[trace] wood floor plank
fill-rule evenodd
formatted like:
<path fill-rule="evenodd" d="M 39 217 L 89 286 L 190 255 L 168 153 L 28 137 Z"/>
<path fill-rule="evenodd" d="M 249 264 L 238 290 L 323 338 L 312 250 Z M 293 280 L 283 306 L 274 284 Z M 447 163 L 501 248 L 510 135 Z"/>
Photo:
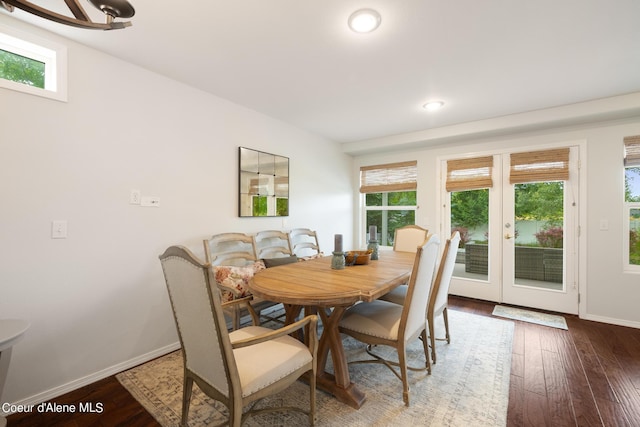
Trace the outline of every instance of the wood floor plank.
<path fill-rule="evenodd" d="M 553 426 L 549 415 L 549 403 L 546 397 L 532 391 L 525 390 L 524 393 L 524 426 L 538 427 L 547 426 Z"/>
<path fill-rule="evenodd" d="M 575 426 L 575 420 L 569 387 L 567 382 L 565 369 L 562 360 L 557 352 L 543 350 L 543 362 L 545 379 L 550 421 L 552 426 L 563 427 Z M 554 334 L 551 330 L 546 336 L 548 340 L 553 341 Z"/>
<path fill-rule="evenodd" d="M 510 380 L 509 401 L 508 405 L 507 422 L 507 426 L 519 427 L 524 426 L 524 409 L 525 405 L 524 396 L 524 382 L 523 376 L 511 375 Z"/>
<path fill-rule="evenodd" d="M 525 346 L 524 369 L 524 385 L 525 391 L 529 392 L 536 393 L 546 398 L 546 388 L 544 378 L 544 371 L 540 336 L 540 332 L 537 325 L 527 324 L 522 325 L 525 331 Z"/>

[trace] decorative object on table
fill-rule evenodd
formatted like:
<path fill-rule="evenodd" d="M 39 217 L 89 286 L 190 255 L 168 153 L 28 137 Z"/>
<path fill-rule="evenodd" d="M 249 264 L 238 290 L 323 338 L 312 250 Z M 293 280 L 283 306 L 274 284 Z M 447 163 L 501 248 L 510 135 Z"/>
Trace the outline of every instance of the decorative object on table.
<path fill-rule="evenodd" d="M 493 317 L 477 315 L 462 311 L 450 310 L 449 316 L 452 329 L 456 331 L 456 340 L 438 350 L 438 363 L 430 376 L 425 373 L 412 373 L 411 393 L 424 398 L 414 399 L 410 407 L 404 407 L 395 397 L 398 386 L 397 379 L 390 370 L 373 370 L 368 365 L 351 365 L 350 369 L 355 381 L 364 385 L 367 391 L 367 400 L 360 410 L 355 410 L 326 393 L 317 393 L 317 427 L 344 426 L 464 426 L 485 427 L 506 426 L 510 378 L 514 322 Z M 117 378 L 127 389 L 163 427 L 176 426 L 180 423 L 183 365 L 181 353 L 177 351 L 119 374 Z M 191 425 L 218 425 L 226 420 L 226 409 L 207 397 L 195 386 L 189 416 Z M 263 407 L 272 406 L 302 406 L 308 403 L 308 386 L 301 380 L 279 395 L 265 398 L 259 405 Z M 244 427 L 309 425 L 306 416 L 294 412 L 266 414 L 261 417 L 248 419 Z M 348 359 L 356 359 L 367 355 L 360 342 L 345 336 L 344 345 Z M 416 340 L 407 347 L 407 360 L 423 359 L 424 355 L 421 341 Z M 378 345 L 378 350 L 387 358 L 394 356 L 395 349 Z M 442 322 L 436 324 L 436 334 L 443 334 Z M 278 323 L 268 323 L 264 326 L 279 327 Z"/>
<path fill-rule="evenodd" d="M 345 256 L 344 252 L 340 252 L 334 251 L 331 263 L 331 268 L 336 270 L 340 270 L 345 268 Z"/>
<path fill-rule="evenodd" d="M 282 156 L 266 153 L 239 146 L 239 217 L 278 216 L 289 216 L 289 158 Z"/>
<path fill-rule="evenodd" d="M 336 234 L 334 237 L 334 247 L 333 256 L 331 264 L 331 268 L 339 270 L 345 268 L 345 261 L 343 249 L 343 236 L 340 234 Z"/>
<path fill-rule="evenodd" d="M 0 0 L 0 6 L 10 12 L 14 12 L 14 8 L 18 8 L 35 15 L 55 22 L 79 28 L 108 30 L 117 29 L 122 29 L 132 25 L 130 21 L 120 22 L 113 22 L 117 18 L 130 18 L 134 16 L 135 11 L 132 5 L 126 0 L 88 0 L 91 4 L 102 11 L 105 15 L 106 23 L 99 23 L 93 22 L 82 6 L 79 0 L 64 0 L 74 17 L 61 14 L 25 0 Z"/>
<path fill-rule="evenodd" d="M 369 239 L 367 248 L 372 251 L 371 252 L 371 260 L 378 260 L 378 252 L 379 246 L 377 238 L 377 226 L 373 225 L 369 227 Z"/>
<path fill-rule="evenodd" d="M 360 251 L 347 251 L 344 255 L 345 261 L 345 265 L 349 266 L 358 265 L 367 265 L 372 258 L 372 250 L 362 250 Z"/>

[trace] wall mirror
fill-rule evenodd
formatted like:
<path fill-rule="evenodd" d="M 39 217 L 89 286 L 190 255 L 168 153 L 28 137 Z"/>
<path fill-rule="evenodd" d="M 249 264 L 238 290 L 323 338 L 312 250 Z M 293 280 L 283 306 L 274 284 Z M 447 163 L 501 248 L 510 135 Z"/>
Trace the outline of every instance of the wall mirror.
<path fill-rule="evenodd" d="M 267 153 L 239 146 L 239 217 L 289 216 L 289 158 Z"/>

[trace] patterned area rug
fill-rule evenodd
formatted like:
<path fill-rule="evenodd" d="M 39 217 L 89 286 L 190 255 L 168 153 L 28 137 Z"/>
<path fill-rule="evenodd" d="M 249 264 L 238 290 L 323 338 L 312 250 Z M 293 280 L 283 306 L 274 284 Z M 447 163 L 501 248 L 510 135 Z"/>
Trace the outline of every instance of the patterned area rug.
<path fill-rule="evenodd" d="M 496 305 L 492 314 L 496 316 L 533 323 L 560 329 L 568 330 L 565 318 L 562 316 L 543 313 L 501 305 Z"/>
<path fill-rule="evenodd" d="M 383 365 L 353 365 L 349 367 L 352 379 L 367 396 L 367 400 L 359 411 L 339 402 L 328 394 L 317 391 L 317 426 L 472 426 L 506 426 L 514 322 L 450 310 L 451 345 L 441 340 L 436 342 L 438 361 L 429 377 L 426 372 L 409 371 L 411 407 L 404 407 L 401 382 Z M 182 355 L 178 351 L 117 375 L 118 379 L 141 404 L 165 427 L 179 426 L 181 412 L 182 388 Z M 195 386 L 188 420 L 191 426 L 204 426 L 222 423 L 227 417 L 226 407 L 210 399 Z M 296 412 L 282 413 L 275 412 L 249 418 L 245 426 L 308 426 L 308 418 Z M 297 381 L 293 386 L 279 394 L 260 403 L 261 406 L 291 405 L 308 408 L 308 386 Z M 362 344 L 346 337 L 344 343 L 349 360 L 369 358 Z M 411 366 L 425 366 L 421 343 L 417 341 L 409 348 L 408 357 Z M 385 356 L 392 356 L 395 352 L 390 349 Z M 383 355 L 385 346 L 376 348 Z M 442 319 L 435 319 L 438 326 L 442 325 Z M 442 328 L 436 336 L 444 336 Z"/>

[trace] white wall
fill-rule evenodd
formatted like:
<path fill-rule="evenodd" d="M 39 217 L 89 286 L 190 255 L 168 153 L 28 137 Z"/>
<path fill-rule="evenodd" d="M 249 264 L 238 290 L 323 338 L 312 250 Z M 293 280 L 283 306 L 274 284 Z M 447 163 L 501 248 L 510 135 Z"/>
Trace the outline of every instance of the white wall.
<path fill-rule="evenodd" d="M 168 245 L 183 244 L 202 256 L 201 239 L 220 232 L 310 227 L 319 231 L 321 248 L 330 252 L 334 233 L 343 233 L 347 242 L 352 240 L 352 161 L 336 144 L 255 112 L 136 67 L 109 56 L 6 18 L 5 22 L 66 44 L 69 49 L 69 101 L 64 103 L 0 88 L 0 318 L 26 318 L 32 323 L 23 340 L 15 346 L 2 402 L 38 402 L 91 382 L 176 347 L 177 338 L 158 257 Z M 237 217 L 238 145 L 290 157 L 291 191 L 290 216 L 284 219 Z M 160 196 L 161 208 L 144 208 L 128 204 L 130 189 L 140 189 L 143 196 Z M 68 239 L 51 240 L 51 220 L 68 220 Z"/>
<path fill-rule="evenodd" d="M 582 172 L 586 174 L 586 210 L 585 229 L 582 236 L 586 244 L 586 252 L 580 286 L 582 292 L 581 317 L 588 319 L 636 327 L 640 327 L 640 312 L 637 305 L 640 300 L 640 274 L 623 273 L 623 221 L 628 219 L 623 216 L 624 183 L 623 162 L 623 137 L 640 134 L 640 118 L 604 123 L 594 123 L 571 128 L 560 128 L 526 134 L 515 134 L 492 138 L 472 139 L 428 148 L 405 150 L 395 150 L 382 154 L 365 154 L 355 157 L 353 176 L 357 176 L 360 166 L 414 159 L 418 161 L 418 204 L 420 208 L 416 216 L 416 223 L 431 230 L 440 230 L 439 193 L 440 185 L 437 160 L 439 156 L 473 153 L 481 153 L 575 141 L 586 141 L 586 164 L 582 164 Z M 609 230 L 601 231 L 599 222 L 604 219 L 609 221 Z M 364 225 L 359 225 L 355 234 L 364 230 Z"/>

